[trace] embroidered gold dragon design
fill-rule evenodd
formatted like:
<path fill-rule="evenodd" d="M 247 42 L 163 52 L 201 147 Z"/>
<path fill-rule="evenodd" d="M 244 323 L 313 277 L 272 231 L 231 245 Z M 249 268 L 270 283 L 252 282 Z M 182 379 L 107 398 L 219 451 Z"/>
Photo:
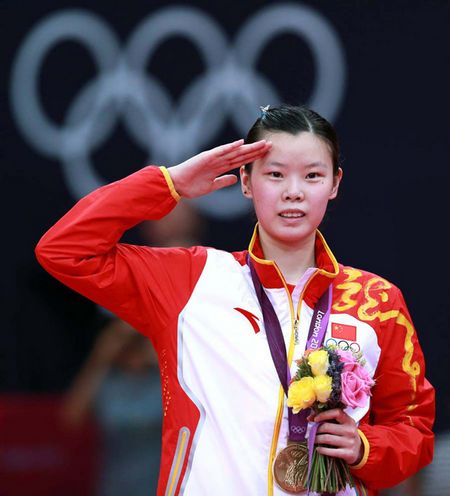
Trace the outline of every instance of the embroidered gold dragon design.
<path fill-rule="evenodd" d="M 336 288 L 342 290 L 340 298 L 333 305 L 333 310 L 340 312 L 344 312 L 358 305 L 357 312 L 358 318 L 363 321 L 370 322 L 378 319 L 381 323 L 390 319 L 395 319 L 395 323 L 401 326 L 405 329 L 404 347 L 404 356 L 402 362 L 402 369 L 409 376 L 412 389 L 411 399 L 411 403 L 408 407 L 409 412 L 417 406 L 414 404 L 417 386 L 416 379 L 420 372 L 420 366 L 418 362 L 413 360 L 414 347 L 412 339 L 414 333 L 414 329 L 412 324 L 406 315 L 397 309 L 388 310 L 383 312 L 380 307 L 382 303 L 388 303 L 393 294 L 388 291 L 392 286 L 390 283 L 381 277 L 375 276 L 367 280 L 363 280 L 361 271 L 351 268 L 347 268 L 343 270 L 346 277 L 344 281 L 336 286 Z"/>

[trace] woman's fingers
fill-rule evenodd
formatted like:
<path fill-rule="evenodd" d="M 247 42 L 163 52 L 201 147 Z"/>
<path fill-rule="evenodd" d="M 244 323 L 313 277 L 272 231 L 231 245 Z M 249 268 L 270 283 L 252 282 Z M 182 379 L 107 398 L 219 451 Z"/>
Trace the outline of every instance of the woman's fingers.
<path fill-rule="evenodd" d="M 246 154 L 260 151 L 266 148 L 268 143 L 266 140 L 261 140 L 257 142 L 249 144 L 244 144 L 242 140 L 229 144 L 220 146 L 212 149 L 205 153 L 210 153 L 215 156 L 218 161 L 234 159 L 235 158 Z"/>
<path fill-rule="evenodd" d="M 347 449 L 343 448 L 329 448 L 322 446 L 316 448 L 318 453 L 322 454 L 322 455 L 334 457 L 343 459 L 349 463 L 351 464 L 353 463 L 349 461 L 349 453 Z"/>
<path fill-rule="evenodd" d="M 233 160 L 230 165 L 234 166 L 234 168 L 236 168 L 249 163 L 253 163 L 256 160 L 263 157 L 267 152 L 263 153 L 265 154 L 253 154 L 244 156 Z"/>
<path fill-rule="evenodd" d="M 268 141 L 264 139 L 251 143 L 245 144 L 243 139 L 242 139 L 223 145 L 221 145 L 209 151 L 214 151 L 218 156 L 222 157 L 231 154 L 245 152 L 249 150 L 254 150 L 264 148 L 268 142 Z"/>
<path fill-rule="evenodd" d="M 322 440 L 320 445 L 316 447 L 317 452 L 327 456 L 330 456 L 344 459 L 347 463 L 352 464 L 359 463 L 363 455 L 363 449 L 361 440 L 360 440 L 359 436 L 353 440 L 346 441 L 343 439 L 336 440 L 331 438 Z"/>
<path fill-rule="evenodd" d="M 316 437 L 316 444 L 320 447 L 327 447 L 331 449 L 345 448 L 349 446 L 347 442 L 342 436 L 336 436 L 328 434 L 324 434 Z"/>
<path fill-rule="evenodd" d="M 227 154 L 217 159 L 216 166 L 220 173 L 226 172 L 245 164 L 250 163 L 267 154 L 271 147 L 271 142 L 259 142 L 251 145 L 243 145 L 238 149 L 234 150 Z M 252 146 L 257 145 L 259 146 Z"/>
<path fill-rule="evenodd" d="M 190 158 L 184 162 L 170 168 L 170 175 L 175 188 L 179 195 L 189 198 L 197 197 L 236 183 L 237 177 L 228 173 L 244 164 L 252 162 L 258 158 L 264 156 L 271 147 L 271 143 L 264 140 L 249 144 L 244 144 L 243 140 L 241 139 L 234 142 L 224 145 L 219 146 Z"/>
<path fill-rule="evenodd" d="M 340 423 L 344 423 L 347 419 L 351 418 L 341 409 L 336 408 L 334 409 L 327 410 L 316 415 L 313 418 L 315 422 L 323 422 L 329 420 L 335 420 Z"/>
<path fill-rule="evenodd" d="M 327 422 L 323 422 L 319 427 L 317 431 L 317 437 L 321 434 L 326 433 L 340 435 L 346 430 L 346 426 L 342 424 Z"/>
<path fill-rule="evenodd" d="M 240 139 L 233 142 L 222 145 L 219 146 L 211 150 L 214 151 L 219 156 L 223 156 L 229 153 L 238 148 L 244 144 L 244 139 Z"/>
<path fill-rule="evenodd" d="M 222 159 L 231 160 L 251 154 L 259 155 L 265 153 L 270 146 L 271 146 L 271 142 L 267 142 L 266 140 L 262 140 L 257 142 L 249 144 L 242 144 L 238 147 L 230 149 L 227 153 L 224 153 L 219 155 Z"/>
<path fill-rule="evenodd" d="M 227 174 L 229 175 L 224 175 L 216 178 L 213 183 L 212 187 L 211 192 L 226 187 L 230 186 L 236 183 L 238 180 L 237 176 L 233 174 Z"/>
<path fill-rule="evenodd" d="M 317 446 L 317 451 L 323 455 L 332 456 L 343 459 L 351 464 L 360 459 L 362 455 L 362 444 L 355 421 L 342 410 L 338 409 L 328 410 L 315 416 L 314 421 L 321 423 L 317 430 L 315 442 Z"/>

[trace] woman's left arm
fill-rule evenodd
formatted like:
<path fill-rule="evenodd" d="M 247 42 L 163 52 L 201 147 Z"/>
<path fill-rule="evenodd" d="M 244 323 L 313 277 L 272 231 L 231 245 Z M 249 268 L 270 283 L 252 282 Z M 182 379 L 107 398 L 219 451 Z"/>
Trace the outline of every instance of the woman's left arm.
<path fill-rule="evenodd" d="M 369 487 L 376 489 L 394 486 L 415 473 L 433 460 L 434 436 L 432 429 L 435 416 L 435 394 L 434 389 L 425 377 L 425 362 L 415 329 L 402 294 L 398 288 L 393 288 L 396 293 L 392 307 L 385 315 L 391 315 L 381 323 L 379 337 L 381 349 L 381 354 L 375 377 L 376 383 L 372 390 L 371 406 L 369 411 L 359 424 L 358 428 L 364 447 L 362 459 L 352 469 L 352 473 Z"/>
<path fill-rule="evenodd" d="M 431 462 L 433 456 L 434 438 L 432 430 L 435 414 L 435 400 L 434 389 L 425 377 L 425 366 L 423 354 L 413 325 L 403 297 L 398 288 L 393 288 L 394 303 L 389 310 L 381 314 L 388 317 L 380 323 L 379 336 L 381 354 L 375 377 L 376 383 L 372 390 L 371 406 L 368 413 L 357 425 L 353 419 L 340 409 L 325 411 L 309 419 L 321 423 L 317 431 L 316 444 L 325 445 L 317 448 L 320 453 L 344 459 L 350 466 L 352 473 L 368 487 L 378 489 L 394 486 L 412 475 Z"/>

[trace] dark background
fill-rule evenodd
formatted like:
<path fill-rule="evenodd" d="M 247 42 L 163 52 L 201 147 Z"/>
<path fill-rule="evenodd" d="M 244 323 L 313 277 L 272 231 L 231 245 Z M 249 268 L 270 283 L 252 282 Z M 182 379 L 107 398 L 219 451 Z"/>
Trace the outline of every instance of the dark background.
<path fill-rule="evenodd" d="M 352 1 L 333 2 L 325 1 L 305 2 L 323 15 L 335 27 L 344 47 L 347 66 L 347 83 L 344 102 L 334 122 L 341 140 L 344 175 L 340 197 L 332 207 L 323 230 L 339 262 L 376 272 L 402 288 L 427 359 L 427 375 L 438 390 L 437 431 L 449 427 L 449 272 L 447 236 L 450 179 L 448 134 L 449 34 L 450 3 L 445 1 Z M 75 201 L 66 187 L 59 162 L 40 155 L 23 137 L 12 117 L 8 93 L 12 63 L 23 40 L 36 23 L 50 13 L 68 7 L 86 8 L 106 21 L 123 43 L 143 17 L 173 2 L 42 1 L 38 2 L 2 2 L 1 94 L 2 146 L 2 319 L 0 349 L 0 387 L 3 392 L 57 392 L 65 389 L 92 345 L 93 339 L 107 318 L 94 305 L 48 276 L 35 261 L 33 250 L 39 238 Z M 74 42 L 64 42 L 50 51 L 40 72 L 39 89 L 43 106 L 55 123 L 62 123 L 68 106 L 81 87 L 96 75 L 95 65 L 87 50 Z M 314 61 L 306 45 L 295 35 L 283 35 L 273 39 L 263 51 L 257 68 L 273 81 L 284 103 L 307 103 L 314 80 Z M 177 38 L 164 42 L 146 68 L 178 97 L 187 83 L 204 69 L 194 46 Z M 108 140 L 90 157 L 106 181 L 116 180 L 144 166 L 145 154 L 118 124 Z M 227 249 L 243 249 L 248 241 L 254 219 L 249 215 L 225 221 L 208 217 L 204 243 Z M 262 7 L 274 2 L 191 2 L 219 22 L 232 40 L 244 22 Z M 209 146 L 241 137 L 229 123 Z M 138 231 L 127 234 L 127 241 L 141 242 Z"/>

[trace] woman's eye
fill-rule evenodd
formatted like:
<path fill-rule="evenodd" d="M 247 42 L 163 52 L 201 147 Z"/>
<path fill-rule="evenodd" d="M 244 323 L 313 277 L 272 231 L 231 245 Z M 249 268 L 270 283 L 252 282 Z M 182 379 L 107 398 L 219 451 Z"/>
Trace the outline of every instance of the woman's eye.
<path fill-rule="evenodd" d="M 282 176 L 282 174 L 280 172 L 276 171 L 272 171 L 268 174 L 272 177 L 277 178 L 281 178 Z"/>
<path fill-rule="evenodd" d="M 315 179 L 321 176 L 320 175 L 318 172 L 311 172 L 305 177 L 308 179 Z"/>

